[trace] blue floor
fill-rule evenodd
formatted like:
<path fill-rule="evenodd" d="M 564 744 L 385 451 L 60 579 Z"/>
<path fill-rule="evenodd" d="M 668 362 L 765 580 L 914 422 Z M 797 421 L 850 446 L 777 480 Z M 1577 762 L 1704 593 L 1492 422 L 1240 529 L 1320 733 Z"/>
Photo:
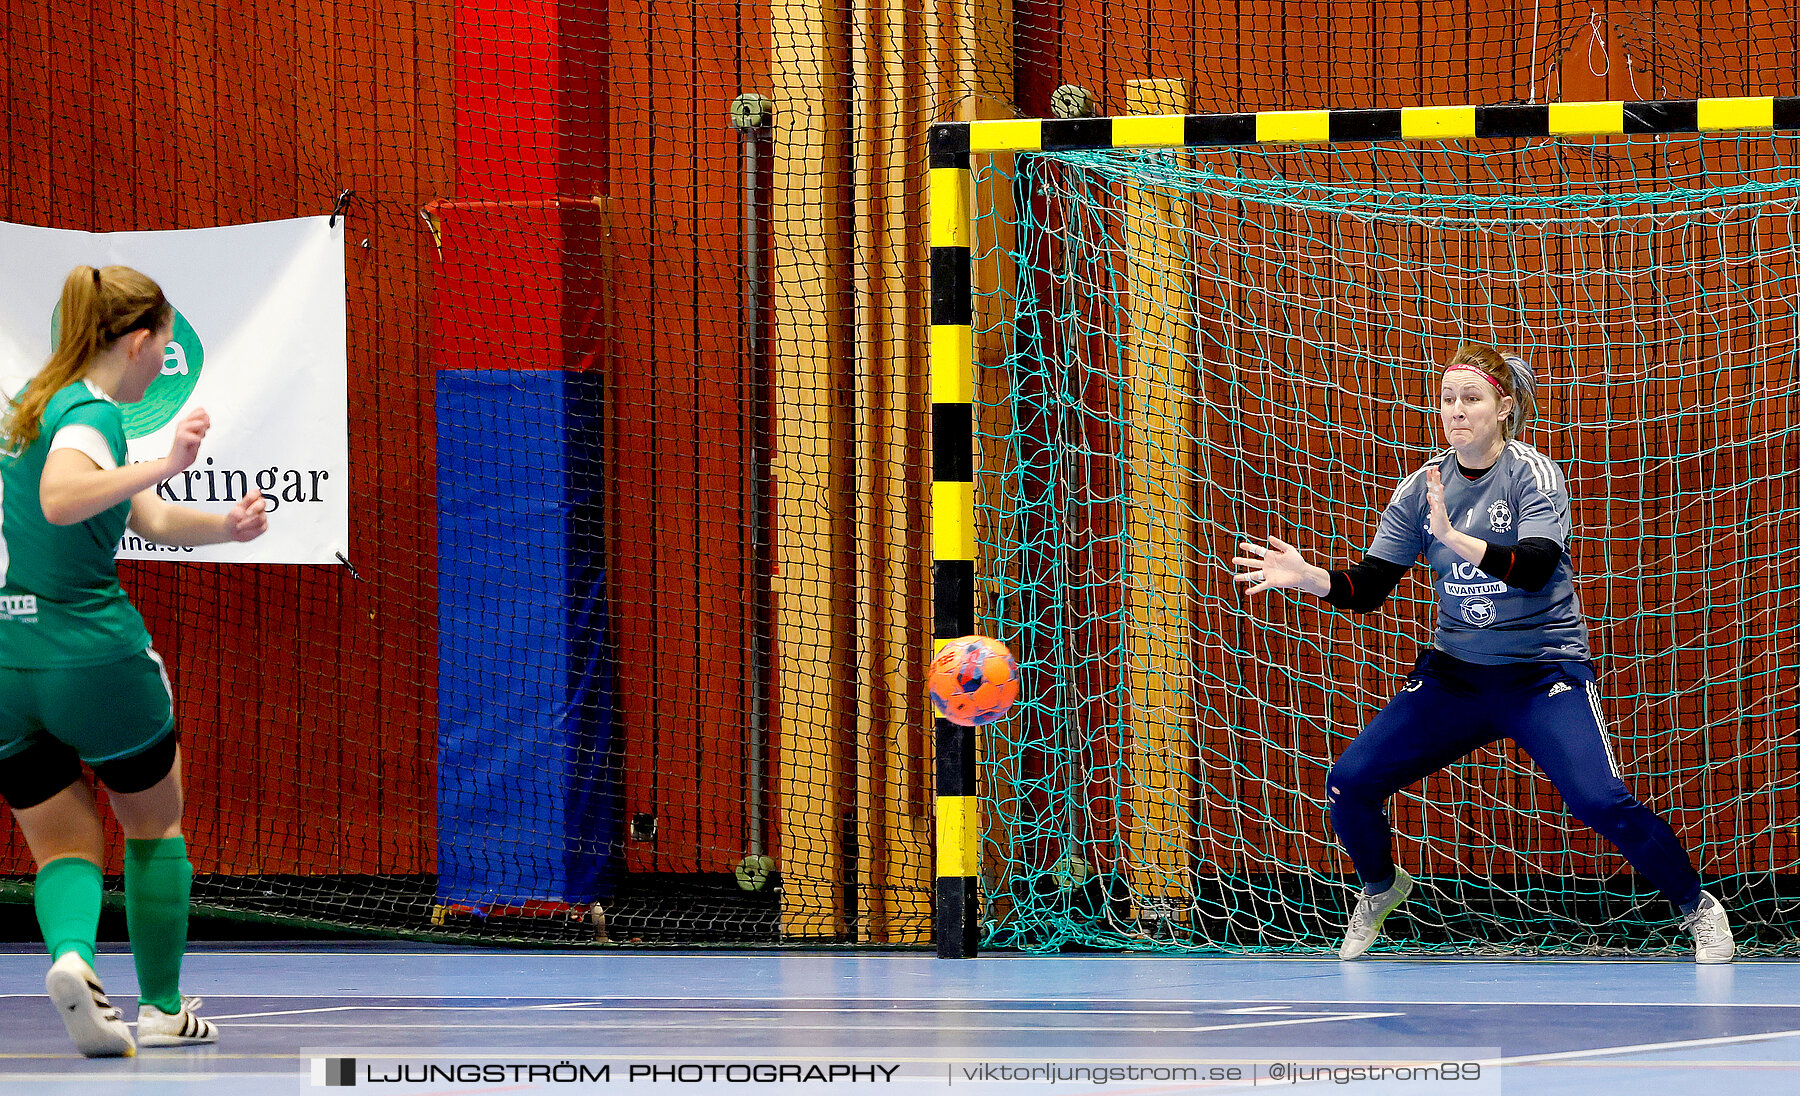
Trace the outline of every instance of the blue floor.
<path fill-rule="evenodd" d="M 1316 1053 L 1338 1061 L 1420 1061 L 1406 1055 L 1429 1048 L 1474 1052 L 1486 1071 L 1484 1085 L 1410 1083 L 1286 1085 L 1315 1091 L 1696 1094 L 1703 1096 L 1800 1093 L 1800 962 L 1767 960 L 1704 968 L 1684 961 L 1409 959 L 1390 957 L 1355 963 L 1309 958 L 995 957 L 953 963 L 915 954 L 741 953 L 555 953 L 382 946 L 323 949 L 269 947 L 199 950 L 187 959 L 183 989 L 206 997 L 204 1014 L 219 1022 L 224 1036 L 216 1049 L 146 1050 L 133 1060 L 88 1061 L 75 1056 L 41 989 L 46 960 L 34 950 L 0 957 L 0 1092 L 64 1093 L 315 1092 L 312 1060 L 383 1048 L 461 1052 L 508 1050 L 598 1064 L 621 1051 L 785 1051 L 796 1060 L 838 1052 L 892 1051 L 916 1062 L 1000 1056 L 1022 1061 L 1111 1053 L 1123 1060 L 1235 1061 L 1241 1055 Z M 1012 1091 L 1211 1092 L 1270 1087 L 1261 1083 L 1111 1085 L 1084 1089 L 1012 1086 Z M 101 954 L 98 970 L 116 1002 L 135 1001 L 131 960 L 117 950 Z M 577 1084 L 384 1085 L 384 1090 L 426 1092 L 581 1091 Z M 787 1091 L 777 1086 L 618 1085 L 612 1091 L 670 1092 L 705 1087 Z M 870 1086 L 813 1084 L 790 1091 L 851 1091 Z"/>

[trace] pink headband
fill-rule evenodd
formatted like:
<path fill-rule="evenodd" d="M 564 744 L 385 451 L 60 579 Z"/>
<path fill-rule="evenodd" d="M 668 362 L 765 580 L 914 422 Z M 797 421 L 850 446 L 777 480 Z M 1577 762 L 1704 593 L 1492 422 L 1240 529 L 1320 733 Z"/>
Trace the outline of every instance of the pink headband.
<path fill-rule="evenodd" d="M 1465 363 L 1457 363 L 1446 368 L 1445 372 L 1460 370 L 1473 372 L 1486 380 L 1501 394 L 1505 394 L 1505 389 L 1495 377 L 1476 366 Z"/>

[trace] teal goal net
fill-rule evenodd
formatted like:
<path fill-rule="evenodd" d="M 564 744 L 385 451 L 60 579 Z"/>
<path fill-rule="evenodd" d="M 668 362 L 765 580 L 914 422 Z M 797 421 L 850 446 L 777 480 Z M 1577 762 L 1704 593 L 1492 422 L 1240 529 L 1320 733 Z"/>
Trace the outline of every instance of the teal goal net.
<path fill-rule="evenodd" d="M 1676 829 L 1750 952 L 1800 950 L 1800 566 L 1800 138 L 1765 133 L 1029 152 L 973 155 L 977 623 L 1016 649 L 1024 688 L 1014 718 L 984 729 L 980 745 L 984 947 L 1305 950 L 1336 946 L 1353 896 L 1353 877 L 1326 821 L 1324 774 L 1429 642 L 1436 605 L 1419 568 L 1378 613 L 1351 617 L 1300 594 L 1239 595 L 1229 562 L 1239 538 L 1281 537 L 1327 568 L 1359 559 L 1397 482 L 1443 446 L 1435 409 L 1440 364 L 1463 338 L 1519 351 L 1536 370 L 1539 414 L 1525 438 L 1564 468 L 1574 502 L 1576 588 L 1591 629 L 1613 752 L 1629 788 Z M 1390 804 L 1398 860 L 1423 886 L 1387 925 L 1389 948 L 1673 953 L 1691 946 L 1668 904 L 1601 839 L 1574 820 L 1528 758 L 1503 742 L 1402 791 Z"/>

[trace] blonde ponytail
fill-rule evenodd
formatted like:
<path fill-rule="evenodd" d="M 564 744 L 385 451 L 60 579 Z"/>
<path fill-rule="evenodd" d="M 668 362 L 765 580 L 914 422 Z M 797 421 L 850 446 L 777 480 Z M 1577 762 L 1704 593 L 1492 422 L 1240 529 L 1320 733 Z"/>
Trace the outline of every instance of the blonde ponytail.
<path fill-rule="evenodd" d="M 1517 352 L 1507 352 L 1502 355 L 1512 383 L 1511 393 L 1515 402 L 1514 414 L 1509 418 L 1507 435 L 1509 439 L 1521 437 L 1527 427 L 1537 414 L 1534 371 L 1527 359 Z"/>
<path fill-rule="evenodd" d="M 65 279 L 60 304 L 60 338 L 51 358 L 13 400 L 2 428 L 7 449 L 20 453 L 37 439 L 48 403 L 61 389 L 85 377 L 95 357 L 123 336 L 138 329 L 159 330 L 174 314 L 160 287 L 147 276 L 127 266 L 95 267 L 78 265 Z"/>

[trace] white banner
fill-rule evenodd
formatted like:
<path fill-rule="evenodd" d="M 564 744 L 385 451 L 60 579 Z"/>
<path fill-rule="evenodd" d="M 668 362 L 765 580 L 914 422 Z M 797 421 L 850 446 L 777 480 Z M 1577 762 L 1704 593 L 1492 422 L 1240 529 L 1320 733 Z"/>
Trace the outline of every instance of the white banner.
<path fill-rule="evenodd" d="M 204 406 L 213 423 L 194 466 L 159 487 L 166 499 L 220 513 L 250 489 L 260 489 L 269 500 L 269 531 L 253 543 L 174 549 L 149 544 L 127 531 L 118 558 L 263 563 L 336 563 L 348 550 L 347 362 L 343 226 L 315 217 L 196 230 L 97 234 L 0 223 L 0 383 L 10 395 L 47 361 L 63 281 L 73 266 L 121 264 L 138 269 L 158 282 L 177 311 L 176 330 L 161 373 L 141 401 L 124 407 L 131 460 L 141 461 L 166 455 L 181 411 Z"/>

